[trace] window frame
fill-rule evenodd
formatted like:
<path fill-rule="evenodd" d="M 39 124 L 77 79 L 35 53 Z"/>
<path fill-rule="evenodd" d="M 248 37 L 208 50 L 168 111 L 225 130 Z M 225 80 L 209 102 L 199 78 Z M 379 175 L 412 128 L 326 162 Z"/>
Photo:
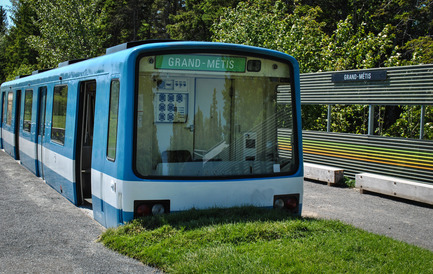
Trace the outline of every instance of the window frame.
<path fill-rule="evenodd" d="M 47 97 L 46 99 L 48 88 L 47 86 L 43 86 L 38 88 L 38 115 L 37 113 L 38 124 L 37 126 L 38 136 L 45 136 L 45 134 L 46 128 L 45 130 L 46 122 L 46 115 L 47 115 L 46 111 Z M 42 99 L 44 99 L 43 103 Z"/>
<path fill-rule="evenodd" d="M 24 93 L 24 99 L 23 97 L 24 103 L 23 116 L 23 120 L 22 125 L 23 131 L 27 132 L 31 132 L 32 115 L 33 105 L 33 90 L 31 89 L 27 89 Z M 28 106 L 30 106 L 30 113 L 27 113 L 27 115 L 30 114 L 30 120 L 26 120 L 26 111 L 28 110 Z M 28 105 L 26 104 L 27 100 L 27 95 L 30 94 L 31 96 L 31 103 Z M 27 121 L 28 121 L 30 122 L 27 127 L 25 123 Z"/>
<path fill-rule="evenodd" d="M 7 102 L 6 120 L 6 124 L 9 126 L 13 125 L 12 124 L 13 108 L 13 104 L 14 98 L 15 96 L 13 91 L 9 91 L 11 92 L 8 92 L 7 100 L 8 104 Z"/>
<path fill-rule="evenodd" d="M 1 93 L 2 99 L 2 121 L 0 121 L 2 125 L 3 126 L 6 122 L 7 106 L 7 95 L 6 97 L 7 92 L 3 92 Z"/>
<path fill-rule="evenodd" d="M 50 137 L 52 142 L 63 146 L 65 142 L 66 123 L 67 118 L 68 92 L 68 85 L 62 84 L 63 85 L 58 85 L 54 86 L 53 91 L 52 111 L 51 128 L 51 132 Z M 56 128 L 54 122 L 54 118 L 55 108 L 61 106 L 59 102 L 58 101 L 56 105 L 56 92 L 60 92 L 65 88 L 66 88 L 66 92 L 65 94 L 61 94 L 62 98 L 66 98 L 66 102 L 64 111 L 64 115 L 62 115 L 62 117 L 64 116 L 64 122 L 62 122 L 63 127 L 57 127 L 58 129 L 63 130 L 63 137 L 58 138 L 58 137 L 53 134 L 54 133 L 53 128 Z M 57 126 L 57 121 L 56 124 Z"/>
<path fill-rule="evenodd" d="M 272 174 L 236 175 L 208 176 L 201 176 L 197 177 L 193 176 L 180 176 L 176 175 L 172 176 L 160 175 L 145 175 L 140 173 L 137 168 L 137 119 L 139 84 L 139 71 L 140 59 L 151 56 L 162 55 L 179 54 L 179 52 L 170 50 L 165 51 L 149 52 L 143 53 L 137 56 L 135 68 L 134 105 L 134 121 L 133 144 L 133 170 L 135 175 L 140 178 L 145 179 L 170 180 L 191 180 L 195 181 L 206 180 L 221 180 L 228 179 L 232 180 L 250 178 L 262 178 L 285 177 L 294 175 L 299 169 L 300 160 L 299 149 L 299 141 L 300 143 L 298 124 L 298 107 L 297 103 L 296 88 L 295 70 L 294 63 L 290 60 L 262 53 L 256 53 L 234 50 L 219 50 L 197 49 L 190 49 L 182 51 L 182 54 L 221 54 L 236 55 L 266 59 L 284 63 L 288 65 L 290 69 L 290 75 L 289 75 L 291 90 L 291 101 L 293 117 L 292 134 L 293 140 L 291 141 L 293 150 L 292 155 L 292 166 L 291 171 Z"/>
<path fill-rule="evenodd" d="M 111 80 L 110 86 L 109 109 L 108 121 L 107 136 L 107 141 L 106 156 L 109 161 L 114 162 L 115 162 L 117 153 L 117 145 L 118 123 L 119 108 L 120 94 L 120 80 L 117 78 Z M 114 83 L 118 83 L 117 96 L 117 102 L 113 102 L 113 96 L 114 88 L 113 90 Z M 117 105 L 116 117 L 115 121 L 111 115 L 114 114 L 112 111 L 113 104 Z M 115 130 L 112 132 L 111 129 L 112 122 L 115 122 Z M 110 145 L 110 137 L 114 138 L 114 143 L 112 147 Z M 115 150 L 111 150 L 112 151 L 114 151 L 114 155 L 110 155 L 110 150 L 110 148 Z M 111 133 L 113 134 L 112 136 Z"/>

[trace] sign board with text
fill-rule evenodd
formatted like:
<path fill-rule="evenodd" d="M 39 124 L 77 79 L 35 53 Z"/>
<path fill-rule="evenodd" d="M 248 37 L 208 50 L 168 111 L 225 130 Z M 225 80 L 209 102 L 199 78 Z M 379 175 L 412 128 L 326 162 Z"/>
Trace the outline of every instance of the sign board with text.
<path fill-rule="evenodd" d="M 156 57 L 155 68 L 158 69 L 189 70 L 202 71 L 232 72 L 245 72 L 246 64 L 246 58 L 241 57 L 225 56 L 218 56 L 196 55 L 161 55 Z"/>
<path fill-rule="evenodd" d="M 382 81 L 387 79 L 387 71 L 385 70 L 376 70 L 378 71 L 347 72 L 343 72 L 333 73 L 332 76 L 332 82 L 345 82 L 366 81 Z"/>

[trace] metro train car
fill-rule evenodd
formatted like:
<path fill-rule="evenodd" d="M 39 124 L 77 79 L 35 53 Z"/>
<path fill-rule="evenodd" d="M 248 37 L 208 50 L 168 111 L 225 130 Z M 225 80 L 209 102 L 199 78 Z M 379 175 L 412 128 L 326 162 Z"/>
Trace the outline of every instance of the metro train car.
<path fill-rule="evenodd" d="M 2 84 L 0 96 L 1 148 L 75 205 L 87 204 L 92 206 L 94 218 L 105 227 L 115 227 L 138 217 L 186 210 L 249 205 L 268 208 L 282 208 L 293 214 L 301 214 L 303 197 L 303 170 L 300 105 L 299 70 L 297 61 L 287 54 L 262 48 L 223 43 L 165 41 L 142 41 L 123 44 L 107 49 L 105 56 L 84 60 L 69 61 L 59 64 L 58 68 L 33 73 Z"/>

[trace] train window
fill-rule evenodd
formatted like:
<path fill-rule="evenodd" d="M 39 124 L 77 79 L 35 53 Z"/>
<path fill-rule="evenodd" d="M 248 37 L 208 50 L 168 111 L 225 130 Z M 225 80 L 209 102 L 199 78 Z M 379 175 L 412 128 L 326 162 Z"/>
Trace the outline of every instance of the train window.
<path fill-rule="evenodd" d="M 4 93 L 2 94 L 3 98 L 2 97 L 3 101 L 3 121 L 1 121 L 1 123 L 5 123 L 6 121 L 7 105 L 6 97 L 6 93 Z"/>
<path fill-rule="evenodd" d="M 26 90 L 25 93 L 24 111 L 23 128 L 24 131 L 30 132 L 31 128 L 32 111 L 33 95 L 33 90 Z"/>
<path fill-rule="evenodd" d="M 47 87 L 45 86 L 39 88 L 39 99 L 40 97 L 39 104 L 39 124 L 38 135 L 45 136 L 45 125 L 46 105 L 46 97 Z"/>
<path fill-rule="evenodd" d="M 296 135 L 293 129 L 294 120 L 292 103 L 294 90 L 291 75 L 291 65 L 283 61 L 238 55 L 214 54 L 181 54 L 171 55 L 148 56 L 141 58 L 138 64 L 139 68 L 136 110 L 135 169 L 139 176 L 207 177 L 277 176 L 294 172 L 296 166 L 293 145 L 296 141 Z M 260 69 L 248 69 L 247 63 L 250 59 L 260 64 Z"/>
<path fill-rule="evenodd" d="M 110 95 L 109 120 L 108 131 L 107 159 L 114 161 L 116 157 L 117 134 L 118 120 L 118 111 L 120 83 L 119 80 L 114 80 L 111 82 Z"/>
<path fill-rule="evenodd" d="M 67 105 L 67 100 L 68 88 L 65 84 L 60 86 L 55 86 L 54 89 L 53 107 L 52 116 L 51 141 L 52 140 L 55 142 L 63 145 L 64 143 L 65 136 Z"/>
<path fill-rule="evenodd" d="M 8 95 L 7 112 L 7 118 L 6 122 L 9 127 L 12 123 L 12 115 L 13 101 L 14 97 L 13 92 L 9 92 Z"/>

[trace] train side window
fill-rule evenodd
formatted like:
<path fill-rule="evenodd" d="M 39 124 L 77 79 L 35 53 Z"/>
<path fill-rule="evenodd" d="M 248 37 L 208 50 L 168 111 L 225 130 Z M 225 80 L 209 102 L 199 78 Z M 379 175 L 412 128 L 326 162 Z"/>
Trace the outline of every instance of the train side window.
<path fill-rule="evenodd" d="M 1 123 L 5 123 L 6 121 L 7 105 L 6 97 L 6 93 L 4 93 L 2 94 L 3 98 L 3 121 L 1 121 Z"/>
<path fill-rule="evenodd" d="M 110 95 L 109 118 L 108 132 L 107 153 L 107 158 L 111 161 L 115 161 L 116 155 L 117 136 L 118 120 L 119 98 L 120 83 L 119 80 L 112 80 L 110 90 Z"/>
<path fill-rule="evenodd" d="M 14 97 L 13 92 L 9 92 L 8 95 L 7 112 L 7 116 L 6 122 L 9 127 L 12 123 L 12 115 L 13 99 Z"/>
<path fill-rule="evenodd" d="M 54 89 L 53 105 L 52 118 L 51 136 L 51 140 L 55 142 L 63 145 L 65 137 L 66 120 L 67 108 L 67 100 L 68 88 L 65 84 L 60 86 L 55 86 Z"/>
<path fill-rule="evenodd" d="M 25 131 L 30 132 L 31 128 L 32 111 L 33 97 L 33 90 L 27 90 L 25 91 L 24 106 L 24 110 L 23 129 Z"/>
<path fill-rule="evenodd" d="M 39 127 L 38 131 L 38 135 L 45 136 L 45 125 L 46 105 L 46 99 L 47 87 L 45 86 L 39 88 L 40 99 L 39 102 L 39 119 L 38 123 L 39 123 L 38 127 Z"/>

